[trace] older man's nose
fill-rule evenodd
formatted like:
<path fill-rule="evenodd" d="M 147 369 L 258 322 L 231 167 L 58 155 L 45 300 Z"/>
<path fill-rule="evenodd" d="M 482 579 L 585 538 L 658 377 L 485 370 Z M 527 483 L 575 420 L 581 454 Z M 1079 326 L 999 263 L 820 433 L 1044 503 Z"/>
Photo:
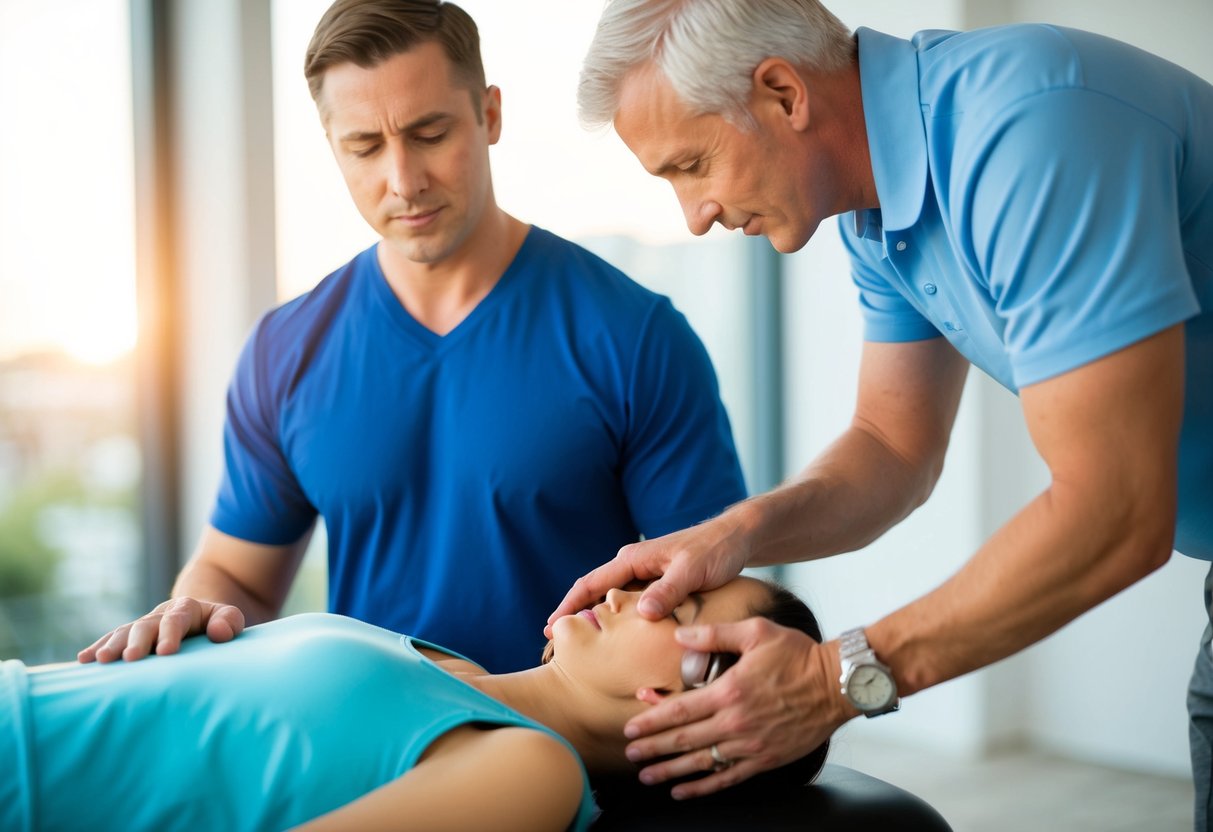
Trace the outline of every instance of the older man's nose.
<path fill-rule="evenodd" d="M 699 236 L 706 233 L 721 214 L 722 210 L 718 203 L 708 200 L 701 200 L 683 199 L 682 205 L 687 225 L 692 234 Z"/>

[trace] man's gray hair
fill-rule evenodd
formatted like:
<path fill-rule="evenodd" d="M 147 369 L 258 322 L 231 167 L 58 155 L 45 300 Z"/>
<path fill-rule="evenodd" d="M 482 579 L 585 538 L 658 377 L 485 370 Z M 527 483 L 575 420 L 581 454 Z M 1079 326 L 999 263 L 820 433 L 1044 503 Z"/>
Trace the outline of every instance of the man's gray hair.
<path fill-rule="evenodd" d="M 697 113 L 717 113 L 742 127 L 753 124 L 747 108 L 754 69 L 768 57 L 780 57 L 801 68 L 824 71 L 840 69 L 853 59 L 855 47 L 849 30 L 816 0 L 608 0 L 583 64 L 578 91 L 579 116 L 586 128 L 597 128 L 612 122 L 619 108 L 620 86 L 629 73 L 650 61 L 664 74 L 681 100 Z"/>

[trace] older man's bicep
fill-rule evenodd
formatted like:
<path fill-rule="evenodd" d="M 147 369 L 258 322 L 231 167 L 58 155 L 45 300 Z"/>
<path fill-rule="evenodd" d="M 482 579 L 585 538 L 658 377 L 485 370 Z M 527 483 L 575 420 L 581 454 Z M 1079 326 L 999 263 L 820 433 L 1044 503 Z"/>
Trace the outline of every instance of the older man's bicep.
<path fill-rule="evenodd" d="M 1092 517 L 1092 529 L 1112 539 L 1135 540 L 1145 570 L 1166 561 L 1173 536 L 1177 495 L 1177 453 L 1183 410 L 1184 384 L 1184 326 L 1176 325 L 1109 355 L 1054 378 L 1023 388 L 1021 398 L 1032 440 L 1051 471 L 1050 497 Z"/>

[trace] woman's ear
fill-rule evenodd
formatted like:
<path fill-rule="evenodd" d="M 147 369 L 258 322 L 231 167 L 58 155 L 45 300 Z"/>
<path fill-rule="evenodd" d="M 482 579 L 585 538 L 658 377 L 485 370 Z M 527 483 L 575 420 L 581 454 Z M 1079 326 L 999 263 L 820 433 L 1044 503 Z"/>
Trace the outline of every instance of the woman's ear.
<path fill-rule="evenodd" d="M 664 701 L 673 692 L 669 690 L 661 688 L 640 688 L 635 695 L 637 699 L 650 705 L 657 705 Z"/>

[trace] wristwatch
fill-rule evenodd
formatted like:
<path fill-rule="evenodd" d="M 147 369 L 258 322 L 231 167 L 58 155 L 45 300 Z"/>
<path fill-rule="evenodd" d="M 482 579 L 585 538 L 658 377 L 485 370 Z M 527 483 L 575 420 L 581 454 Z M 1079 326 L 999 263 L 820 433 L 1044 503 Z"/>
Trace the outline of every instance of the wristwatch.
<path fill-rule="evenodd" d="M 840 634 L 841 692 L 851 704 L 869 718 L 898 710 L 900 705 L 895 681 L 890 668 L 879 661 L 867 641 L 863 628 L 855 628 Z"/>

